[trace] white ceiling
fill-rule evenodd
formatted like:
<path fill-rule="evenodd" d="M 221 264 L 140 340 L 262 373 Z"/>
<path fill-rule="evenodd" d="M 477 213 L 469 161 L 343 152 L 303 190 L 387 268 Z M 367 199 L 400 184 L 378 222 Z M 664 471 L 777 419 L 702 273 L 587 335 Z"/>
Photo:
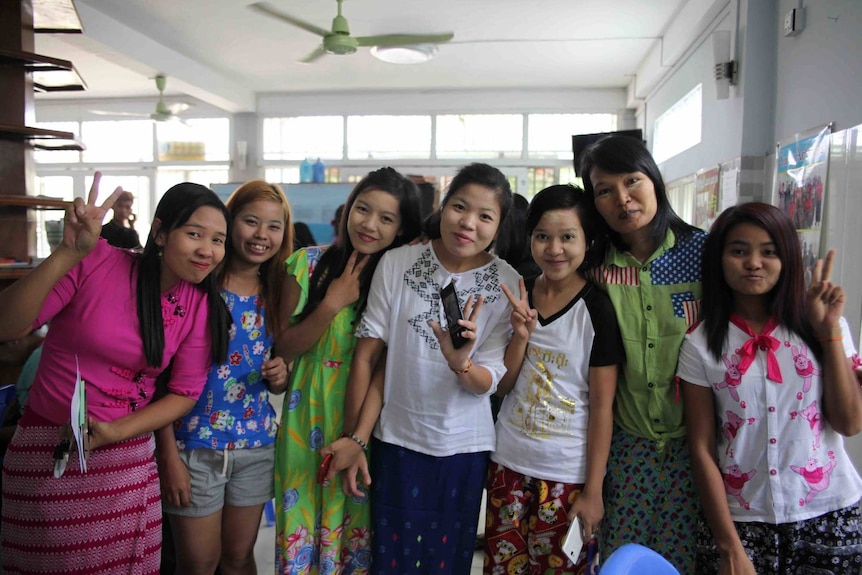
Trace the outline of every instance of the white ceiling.
<path fill-rule="evenodd" d="M 690 0 L 345 0 L 343 9 L 354 35 L 454 32 L 454 40 L 441 46 L 432 62 L 409 66 L 386 64 L 372 57 L 366 47 L 349 56 L 327 55 L 311 65 L 296 63 L 319 44 L 320 37 L 247 8 L 251 0 L 75 0 L 85 29 L 84 35 L 37 35 L 36 51 L 72 61 L 89 87 L 87 92 L 40 95 L 40 99 L 150 97 L 156 92 L 151 78 L 159 72 L 168 75 L 167 95 L 191 96 L 229 112 L 254 111 L 256 95 L 263 93 L 391 90 L 562 88 L 625 88 L 647 54 Z M 278 9 L 328 30 L 336 10 L 336 0 L 269 0 Z"/>

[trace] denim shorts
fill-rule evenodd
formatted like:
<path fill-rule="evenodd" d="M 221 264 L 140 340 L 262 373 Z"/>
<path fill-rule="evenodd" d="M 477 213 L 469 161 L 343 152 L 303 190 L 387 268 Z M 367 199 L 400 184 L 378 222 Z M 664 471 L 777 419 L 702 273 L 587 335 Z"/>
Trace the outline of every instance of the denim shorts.
<path fill-rule="evenodd" d="M 261 505 L 273 498 L 274 490 L 274 465 L 275 449 L 274 444 L 262 447 L 245 449 L 221 450 L 202 448 L 180 451 L 179 455 L 189 471 L 191 483 L 191 505 L 187 507 L 176 507 L 163 500 L 163 509 L 165 513 L 188 517 L 204 517 L 219 511 L 226 505 L 241 507 Z"/>

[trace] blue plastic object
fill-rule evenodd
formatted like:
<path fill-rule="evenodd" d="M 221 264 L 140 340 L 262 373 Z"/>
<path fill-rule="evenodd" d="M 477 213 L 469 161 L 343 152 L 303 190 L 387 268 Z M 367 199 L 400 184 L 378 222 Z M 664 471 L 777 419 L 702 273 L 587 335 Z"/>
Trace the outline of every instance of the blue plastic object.
<path fill-rule="evenodd" d="M 615 550 L 600 568 L 599 575 L 680 575 L 674 566 L 658 553 L 649 548 L 638 544 L 630 543 L 622 546 Z"/>
<path fill-rule="evenodd" d="M 276 522 L 275 511 L 274 499 L 270 499 L 265 505 L 264 511 L 266 524 L 269 528 L 270 527 L 274 526 Z"/>
<path fill-rule="evenodd" d="M 313 163 L 307 158 L 301 162 L 300 167 L 300 183 L 309 183 L 313 182 L 314 176 L 314 172 Z"/>
<path fill-rule="evenodd" d="M 326 166 L 324 162 L 320 158 L 312 165 L 313 173 L 313 183 L 324 183 L 326 174 Z"/>

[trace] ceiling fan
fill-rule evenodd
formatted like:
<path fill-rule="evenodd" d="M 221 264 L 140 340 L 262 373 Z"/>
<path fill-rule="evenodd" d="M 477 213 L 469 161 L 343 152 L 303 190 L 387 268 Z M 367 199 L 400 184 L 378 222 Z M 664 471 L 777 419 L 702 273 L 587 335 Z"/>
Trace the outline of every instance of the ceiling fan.
<path fill-rule="evenodd" d="M 178 115 L 187 109 L 191 106 L 187 103 L 180 102 L 168 105 L 164 102 L 163 95 L 166 84 L 166 77 L 160 74 L 154 77 L 159 96 L 159 99 L 156 105 L 154 112 L 149 114 L 144 113 L 122 112 L 118 112 L 102 110 L 91 110 L 92 114 L 103 115 L 144 117 L 148 117 L 154 121 L 160 122 L 173 121 L 183 121 Z"/>
<path fill-rule="evenodd" d="M 392 34 L 365 36 L 351 36 L 347 19 L 342 14 L 342 0 L 337 0 L 338 10 L 337 14 L 333 20 L 331 30 L 327 30 L 290 15 L 284 13 L 266 2 L 255 2 L 248 7 L 269 16 L 281 20 L 322 37 L 322 43 L 313 51 L 299 62 L 310 63 L 318 59 L 325 54 L 346 55 L 355 53 L 358 47 L 375 46 L 380 47 L 403 46 L 422 44 L 438 44 L 448 42 L 454 37 L 454 33 L 426 34 Z"/>

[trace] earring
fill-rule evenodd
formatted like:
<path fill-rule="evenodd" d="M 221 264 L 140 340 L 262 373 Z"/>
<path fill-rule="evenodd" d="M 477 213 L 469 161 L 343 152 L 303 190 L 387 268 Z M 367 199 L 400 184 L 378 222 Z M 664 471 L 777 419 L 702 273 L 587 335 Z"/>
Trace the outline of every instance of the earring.
<path fill-rule="evenodd" d="M 157 243 L 156 245 L 158 246 L 157 256 L 160 260 L 163 256 L 163 254 L 162 245 Z"/>

